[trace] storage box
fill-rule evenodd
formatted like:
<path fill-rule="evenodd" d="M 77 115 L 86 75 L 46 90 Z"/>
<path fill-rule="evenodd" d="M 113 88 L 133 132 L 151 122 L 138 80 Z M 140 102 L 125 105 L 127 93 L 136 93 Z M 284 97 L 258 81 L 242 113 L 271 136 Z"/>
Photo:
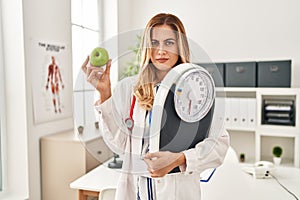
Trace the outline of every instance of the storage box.
<path fill-rule="evenodd" d="M 268 61 L 258 62 L 257 68 L 258 72 L 257 81 L 257 86 L 260 87 L 290 87 L 291 83 L 291 60 L 284 60 L 282 61 Z"/>
<path fill-rule="evenodd" d="M 225 86 L 228 87 L 256 87 L 256 62 L 238 62 L 234 63 L 225 63 Z"/>
<path fill-rule="evenodd" d="M 224 63 L 198 63 L 199 66 L 203 67 L 209 72 L 213 79 L 216 87 L 223 87 L 224 85 Z"/>

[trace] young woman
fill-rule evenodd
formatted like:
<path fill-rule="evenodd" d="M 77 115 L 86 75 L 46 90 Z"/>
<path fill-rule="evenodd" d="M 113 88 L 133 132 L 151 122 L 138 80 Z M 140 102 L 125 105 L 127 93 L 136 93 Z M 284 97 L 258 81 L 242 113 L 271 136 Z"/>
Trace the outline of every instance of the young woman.
<path fill-rule="evenodd" d="M 198 143 L 195 147 L 182 152 L 177 153 L 166 151 L 162 151 L 151 153 L 146 153 L 149 142 L 147 137 L 145 136 L 149 130 L 151 119 L 151 111 L 157 87 L 171 69 L 182 63 L 188 63 L 190 55 L 188 43 L 185 30 L 183 24 L 175 15 L 162 13 L 153 17 L 148 23 L 143 34 L 140 52 L 141 64 L 141 71 L 138 76 L 131 77 L 124 79 L 118 83 L 112 96 L 110 81 L 110 74 L 111 60 L 106 65 L 106 70 L 89 65 L 89 56 L 84 62 L 82 68 L 87 76 L 87 80 L 100 92 L 100 99 L 96 104 L 96 108 L 99 112 L 103 133 L 104 140 L 115 153 L 124 155 L 123 170 L 118 186 L 116 195 L 116 199 L 125 200 L 143 199 L 148 200 L 153 199 L 170 200 L 201 199 L 200 184 L 200 173 L 205 169 L 219 166 L 223 161 L 229 145 L 229 139 L 228 134 L 225 129 L 215 128 L 213 123 L 210 131 L 210 135 L 218 135 L 215 137 L 209 137 L 203 141 Z M 151 177 L 143 176 L 144 172 L 139 171 L 137 166 L 139 162 L 146 163 L 146 168 Z M 181 172 L 168 174 L 168 173 L 178 166 Z"/>

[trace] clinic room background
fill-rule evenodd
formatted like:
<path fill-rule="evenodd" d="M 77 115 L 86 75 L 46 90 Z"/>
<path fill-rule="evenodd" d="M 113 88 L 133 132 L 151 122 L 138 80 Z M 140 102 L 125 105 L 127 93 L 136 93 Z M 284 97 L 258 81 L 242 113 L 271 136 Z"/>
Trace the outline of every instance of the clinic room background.
<path fill-rule="evenodd" d="M 103 41 L 110 41 L 110 53 L 114 58 L 136 45 L 137 37 L 120 40 L 117 38 L 125 35 L 129 32 L 138 33 L 152 16 L 161 12 L 176 14 L 185 24 L 188 37 L 205 51 L 212 62 L 216 63 L 221 74 L 227 97 L 224 121 L 231 138 L 231 145 L 235 152 L 239 163 L 254 163 L 261 160 L 273 161 L 273 146 L 280 146 L 283 150 L 282 160 L 280 166 L 299 170 L 300 162 L 300 108 L 300 79 L 296 77 L 300 72 L 300 14 L 297 10 L 300 6 L 300 2 L 296 0 L 279 1 L 265 0 L 240 1 L 236 0 L 222 1 L 187 0 L 144 1 L 134 0 L 47 0 L 43 1 L 33 0 L 20 1 L 16 0 L 0 0 L 0 32 L 1 126 L 0 199 L 28 199 L 32 200 L 51 199 L 53 194 L 66 198 L 77 199 L 77 190 L 70 187 L 70 183 L 114 156 L 100 137 L 87 134 L 80 141 L 77 134 L 79 124 L 87 131 L 94 132 L 96 119 L 92 105 L 94 97 L 93 89 L 85 81 L 80 71 L 81 64 L 93 48 Z M 62 101 L 63 108 L 58 108 L 57 114 L 46 115 L 48 111 L 39 106 L 45 95 L 50 95 L 51 91 L 45 89 L 47 82 L 47 70 L 43 71 L 35 65 L 47 63 L 42 56 L 49 55 L 49 49 L 56 52 L 63 80 Z M 131 62 L 133 53 L 113 62 L 111 75 L 114 86 L 122 75 L 126 64 Z M 269 106 L 290 107 L 284 119 L 273 119 L 274 113 L 268 111 Z M 43 81 L 42 95 L 35 89 L 40 80 L 34 77 L 40 73 L 44 75 L 40 77 Z M 272 77 L 273 73 L 262 70 L 264 66 L 274 71 L 281 70 L 279 76 Z M 239 71 L 247 69 L 251 71 L 239 80 Z M 52 101 L 47 104 L 52 110 Z M 92 152 L 86 152 L 86 145 Z"/>

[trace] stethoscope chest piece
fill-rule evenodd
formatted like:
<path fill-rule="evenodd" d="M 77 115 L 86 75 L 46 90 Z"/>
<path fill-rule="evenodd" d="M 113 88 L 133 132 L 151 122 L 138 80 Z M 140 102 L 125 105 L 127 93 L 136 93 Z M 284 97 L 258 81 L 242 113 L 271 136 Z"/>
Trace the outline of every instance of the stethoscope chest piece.
<path fill-rule="evenodd" d="M 134 126 L 134 122 L 132 118 L 127 118 L 125 121 L 126 126 L 128 129 L 128 130 L 132 131 L 132 130 Z"/>
<path fill-rule="evenodd" d="M 136 98 L 137 97 L 133 96 L 132 102 L 131 104 L 129 117 L 125 119 L 125 124 L 129 131 L 132 131 L 134 126 L 133 113 L 135 105 L 136 99 Z"/>

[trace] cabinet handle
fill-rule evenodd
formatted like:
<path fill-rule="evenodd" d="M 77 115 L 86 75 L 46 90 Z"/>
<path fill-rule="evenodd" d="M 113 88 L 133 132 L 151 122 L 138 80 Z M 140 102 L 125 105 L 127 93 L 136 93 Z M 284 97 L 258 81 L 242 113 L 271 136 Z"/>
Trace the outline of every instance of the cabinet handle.
<path fill-rule="evenodd" d="M 272 65 L 271 67 L 270 65 L 270 71 L 273 72 L 277 72 L 279 69 L 280 68 L 276 65 Z"/>
<path fill-rule="evenodd" d="M 245 72 L 245 67 L 243 66 L 237 66 L 236 69 L 237 74 L 238 73 L 242 73 Z"/>
<path fill-rule="evenodd" d="M 97 151 L 97 154 L 102 154 L 102 151 Z"/>

